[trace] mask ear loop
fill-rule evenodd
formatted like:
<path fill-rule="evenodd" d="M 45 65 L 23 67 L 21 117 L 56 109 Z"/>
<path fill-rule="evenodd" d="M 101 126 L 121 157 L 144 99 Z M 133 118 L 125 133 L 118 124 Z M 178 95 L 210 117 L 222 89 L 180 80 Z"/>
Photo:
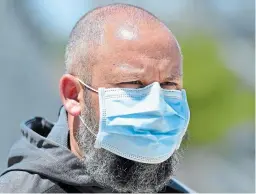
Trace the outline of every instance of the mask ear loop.
<path fill-rule="evenodd" d="M 97 93 L 98 93 L 98 90 L 97 90 L 86 84 L 81 80 L 78 78 L 76 79 L 87 88 Z"/>
<path fill-rule="evenodd" d="M 98 93 L 98 90 L 95 89 L 86 84 L 81 80 L 78 78 L 76 79 L 87 88 L 97 93 Z M 79 116 L 80 120 L 83 124 L 91 133 L 92 134 L 96 137 L 97 136 L 88 126 L 83 120 L 79 114 Z"/>
<path fill-rule="evenodd" d="M 91 134 L 95 136 L 96 137 L 97 136 L 88 126 L 83 120 L 79 114 L 79 117 L 84 126 L 91 132 Z"/>

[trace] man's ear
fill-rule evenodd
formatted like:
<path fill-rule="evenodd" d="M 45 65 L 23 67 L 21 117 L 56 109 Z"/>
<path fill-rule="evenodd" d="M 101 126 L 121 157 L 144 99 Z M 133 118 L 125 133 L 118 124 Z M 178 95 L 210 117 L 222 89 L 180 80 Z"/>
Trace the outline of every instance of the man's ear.
<path fill-rule="evenodd" d="M 73 116 L 77 116 L 80 115 L 81 111 L 81 102 L 79 98 L 81 91 L 82 93 L 82 88 L 79 83 L 75 77 L 69 74 L 64 74 L 61 78 L 59 83 L 59 87 L 61 99 L 64 106 L 66 110 L 69 114 Z"/>

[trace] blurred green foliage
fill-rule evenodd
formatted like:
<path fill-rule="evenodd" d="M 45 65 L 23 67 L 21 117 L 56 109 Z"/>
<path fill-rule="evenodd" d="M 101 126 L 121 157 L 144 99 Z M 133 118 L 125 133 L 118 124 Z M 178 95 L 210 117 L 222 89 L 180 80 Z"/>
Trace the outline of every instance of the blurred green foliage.
<path fill-rule="evenodd" d="M 184 86 L 186 89 L 191 112 L 191 118 L 189 126 L 190 136 L 191 143 L 196 144 L 206 143 L 216 140 L 235 125 L 245 121 L 254 119 L 254 99 L 255 101 L 254 91 L 244 86 L 238 78 L 229 70 L 224 66 L 224 62 L 219 55 L 218 44 L 213 38 L 202 34 L 198 35 L 199 34 L 183 38 L 179 38 L 184 58 Z"/>

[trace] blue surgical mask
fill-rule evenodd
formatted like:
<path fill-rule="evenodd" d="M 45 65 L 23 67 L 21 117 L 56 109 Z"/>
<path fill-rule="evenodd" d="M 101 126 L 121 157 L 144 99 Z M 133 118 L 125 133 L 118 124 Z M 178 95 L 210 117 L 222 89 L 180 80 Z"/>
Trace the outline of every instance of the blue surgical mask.
<path fill-rule="evenodd" d="M 84 86 L 98 93 L 99 99 L 100 114 L 99 127 L 94 147 L 97 148 L 102 148 L 122 157 L 138 162 L 151 164 L 160 163 L 168 159 L 180 145 L 188 126 L 190 114 L 189 107 L 187 101 L 185 90 L 170 90 L 162 89 L 159 83 L 155 82 L 143 88 L 136 89 L 124 88 L 99 88 L 98 91 L 79 80 Z M 84 121 L 80 118 L 83 124 L 93 133 Z"/>

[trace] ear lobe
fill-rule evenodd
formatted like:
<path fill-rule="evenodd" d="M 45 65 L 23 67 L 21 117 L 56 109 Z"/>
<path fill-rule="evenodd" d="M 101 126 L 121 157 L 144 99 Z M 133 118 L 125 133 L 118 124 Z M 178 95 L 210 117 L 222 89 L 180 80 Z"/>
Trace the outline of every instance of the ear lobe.
<path fill-rule="evenodd" d="M 66 101 L 66 102 L 64 106 L 67 111 L 73 116 L 79 116 L 81 112 L 81 107 L 79 102 L 75 100 L 69 99 L 67 100 Z"/>
<path fill-rule="evenodd" d="M 82 92 L 81 87 L 75 77 L 69 74 L 64 74 L 60 80 L 59 88 L 60 90 L 60 94 L 62 102 L 67 112 L 73 116 L 77 116 L 80 115 L 81 111 L 81 103 L 78 97 L 79 97 L 79 93 Z"/>

